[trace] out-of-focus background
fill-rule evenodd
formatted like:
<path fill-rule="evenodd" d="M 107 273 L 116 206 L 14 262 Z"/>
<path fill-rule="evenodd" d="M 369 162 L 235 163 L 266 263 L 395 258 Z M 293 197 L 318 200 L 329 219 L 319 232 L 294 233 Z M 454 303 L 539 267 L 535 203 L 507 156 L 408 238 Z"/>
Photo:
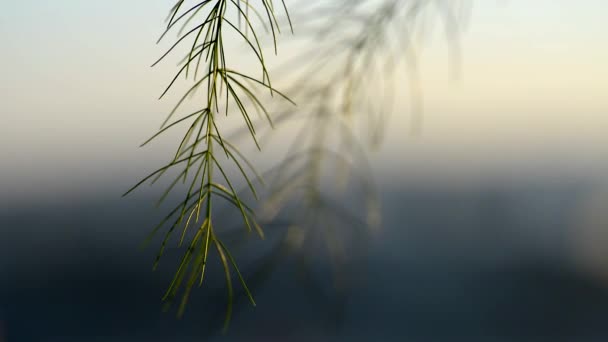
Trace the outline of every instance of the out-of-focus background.
<path fill-rule="evenodd" d="M 163 187 L 153 186 L 121 199 L 124 190 L 169 159 L 181 132 L 171 133 L 148 148 L 137 147 L 155 131 L 181 94 L 177 90 L 170 99 L 156 101 L 176 69 L 171 61 L 151 70 L 149 66 L 168 44 L 155 45 L 171 2 L 164 1 L 20 1 L 4 2 L 0 14 L 0 273 L 0 341 L 183 341 L 216 340 L 305 341 L 595 341 L 608 339 L 608 63 L 606 1 L 472 1 L 458 18 L 442 16 L 443 0 L 421 13 L 416 34 L 395 34 L 414 41 L 416 56 L 391 54 L 404 62 L 391 73 L 390 97 L 374 85 L 368 88 L 371 104 L 387 103 L 381 142 L 369 145 L 366 133 L 357 134 L 360 161 L 345 172 L 327 172 L 330 186 L 351 174 L 341 189 L 330 193 L 333 203 L 325 206 L 292 199 L 277 220 L 268 224 L 266 241 L 226 231 L 259 306 L 251 308 L 237 285 L 234 316 L 227 334 L 221 334 L 226 302 L 225 287 L 217 258 L 204 287 L 195 290 L 183 319 L 177 321 L 173 311 L 163 314 L 160 299 L 176 268 L 180 250 L 172 247 L 157 273 L 150 270 L 160 239 L 144 250 L 138 247 L 168 207 L 154 208 Z M 309 50 L 315 39 L 298 41 L 285 30 L 279 40 L 278 57 L 266 50 L 277 84 L 295 91 L 314 85 L 326 74 L 311 76 L 310 84 L 294 83 L 307 60 L 282 68 L 282 56 L 297 56 Z M 243 146 L 262 171 L 280 162 L 300 128 L 295 109 L 293 123 L 282 124 L 259 152 Z M 306 36 L 311 28 L 298 22 L 298 1 L 292 1 L 296 37 Z M 303 97 L 297 105 L 303 111 L 319 101 Z M 370 126 L 360 112 L 354 130 Z M 238 217 L 225 215 L 226 228 L 238 222 Z M 350 25 L 331 34 L 348 34 Z"/>

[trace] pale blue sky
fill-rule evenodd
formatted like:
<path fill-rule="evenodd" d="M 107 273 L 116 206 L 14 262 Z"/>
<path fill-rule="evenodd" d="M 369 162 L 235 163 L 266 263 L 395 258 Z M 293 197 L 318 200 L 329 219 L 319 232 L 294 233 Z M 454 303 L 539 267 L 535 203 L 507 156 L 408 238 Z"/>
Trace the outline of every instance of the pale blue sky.
<path fill-rule="evenodd" d="M 463 42 L 463 78 L 456 84 L 449 82 L 446 43 L 436 38 L 424 49 L 421 70 L 427 106 L 425 136 L 413 141 L 403 135 L 408 121 L 406 114 L 394 116 L 385 148 L 374 156 L 388 166 L 384 172 L 395 174 L 404 167 L 424 174 L 431 164 L 435 173 L 448 169 L 467 174 L 469 169 L 494 171 L 506 169 L 504 164 L 523 165 L 542 156 L 569 167 L 599 170 L 608 136 L 608 100 L 605 94 L 608 87 L 608 48 L 605 43 L 608 32 L 608 0 L 477 0 Z M 21 0 L 4 2 L 0 17 L 0 39 L 3 47 L 0 56 L 0 112 L 3 122 L 0 126 L 0 158 L 3 162 L 0 190 L 19 188 L 41 188 L 49 191 L 68 186 L 83 186 L 91 181 L 124 180 L 121 186 L 129 183 L 146 168 L 155 167 L 172 147 L 170 139 L 156 149 L 137 149 L 138 144 L 157 128 L 173 101 L 157 102 L 157 97 L 174 70 L 171 64 L 150 70 L 149 65 L 162 51 L 155 43 L 171 1 L 151 0 Z M 409 157 L 396 162 L 388 156 L 405 151 Z M 564 149 L 571 149 L 572 163 L 562 157 Z M 523 153 L 515 148 L 519 143 L 528 146 Z M 508 156 L 498 162 L 493 155 Z M 405 101 L 397 107 L 408 108 Z"/>

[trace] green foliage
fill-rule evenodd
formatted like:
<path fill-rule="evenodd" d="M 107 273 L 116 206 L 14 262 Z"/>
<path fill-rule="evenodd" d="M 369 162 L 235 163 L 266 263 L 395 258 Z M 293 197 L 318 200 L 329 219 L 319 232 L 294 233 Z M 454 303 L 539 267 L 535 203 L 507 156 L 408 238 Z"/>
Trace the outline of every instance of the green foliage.
<path fill-rule="evenodd" d="M 218 115 L 227 115 L 235 107 L 255 144 L 259 147 L 255 128 L 250 113 L 252 109 L 264 113 L 271 126 L 272 122 L 268 111 L 255 92 L 260 88 L 291 102 L 286 96 L 272 87 L 263 52 L 251 13 L 256 10 L 249 0 L 204 0 L 188 8 L 185 0 L 178 0 L 170 11 L 167 27 L 160 39 L 179 26 L 177 40 L 154 65 L 158 64 L 179 47 L 190 41 L 190 47 L 176 74 L 162 94 L 161 98 L 167 94 L 182 75 L 187 79 L 192 75 L 193 83 L 170 113 L 158 132 L 141 145 L 147 144 L 166 131 L 186 122 L 190 123 L 173 157 L 166 165 L 151 173 L 124 194 L 128 194 L 149 180 L 155 182 L 169 171 L 177 169 L 178 173 L 161 198 L 162 202 L 180 181 L 188 186 L 186 195 L 154 229 L 149 239 L 165 228 L 164 238 L 154 264 L 155 270 L 164 253 L 170 238 L 180 230 L 179 245 L 187 246 L 174 277 L 162 299 L 170 305 L 181 292 L 178 315 L 182 315 L 194 284 L 203 284 L 209 251 L 216 250 L 225 273 L 228 292 L 228 305 L 225 322 L 227 327 L 231 316 L 233 297 L 232 274 L 236 274 L 253 306 L 255 302 L 244 280 L 231 253 L 218 236 L 213 211 L 216 201 L 225 201 L 237 211 L 249 232 L 254 230 L 263 238 L 263 232 L 251 207 L 245 203 L 235 188 L 235 181 L 229 177 L 227 167 L 220 159 L 228 161 L 238 170 L 253 195 L 258 197 L 252 178 L 260 179 L 252 165 L 236 147 L 224 137 L 217 123 Z M 230 30 L 243 40 L 255 56 L 261 71 L 261 78 L 254 77 L 229 67 L 225 47 L 225 40 Z M 270 29 L 276 50 L 276 34 L 280 32 L 275 4 L 268 0 L 261 0 L 262 8 L 266 18 L 256 13 Z M 178 113 L 188 98 L 200 90 L 206 95 L 200 109 L 169 123 L 173 116 Z M 283 9 L 287 13 L 284 2 Z"/>
<path fill-rule="evenodd" d="M 182 315 L 194 285 L 203 283 L 210 250 L 216 253 L 224 270 L 228 294 L 228 303 L 225 322 L 227 327 L 232 312 L 234 272 L 251 303 L 255 302 L 233 256 L 219 235 L 214 214 L 218 201 L 223 201 L 240 216 L 244 227 L 264 238 L 262 223 L 276 219 L 282 207 L 299 194 L 302 200 L 290 226 L 302 234 L 301 242 L 319 235 L 324 236 L 331 260 L 338 272 L 344 256 L 347 235 L 356 236 L 353 241 L 368 240 L 367 231 L 379 224 L 379 209 L 365 147 L 354 130 L 361 126 L 369 133 L 372 147 L 379 144 L 395 92 L 394 75 L 400 62 L 405 61 L 408 73 L 412 108 L 412 131 L 420 130 L 422 105 L 417 73 L 417 56 L 412 36 L 419 34 L 431 7 L 444 18 L 446 34 L 456 61 L 458 54 L 458 17 L 469 0 L 440 1 L 430 0 L 364 0 L 298 1 L 298 23 L 308 35 L 311 48 L 285 64 L 294 86 L 286 91 L 302 104 L 296 111 L 293 101 L 273 87 L 256 26 L 261 25 L 271 36 L 276 54 L 280 14 L 284 13 L 291 28 L 292 20 L 283 1 L 278 7 L 269 0 L 206 0 L 188 5 L 190 1 L 178 0 L 170 11 L 167 26 L 159 41 L 172 31 L 177 31 L 177 39 L 154 65 L 159 63 L 184 45 L 188 47 L 175 75 L 162 94 L 162 99 L 183 76 L 191 84 L 156 133 L 141 145 L 146 145 L 170 129 L 189 123 L 174 155 L 166 165 L 151 173 L 128 191 L 126 195 L 148 181 L 154 183 L 167 173 L 175 176 L 158 202 L 165 200 L 171 191 L 181 183 L 186 187 L 185 196 L 153 230 L 147 242 L 164 230 L 164 237 L 154 264 L 156 268 L 171 238 L 177 235 L 179 246 L 186 246 L 180 264 L 163 298 L 169 307 L 181 293 L 178 315 Z M 265 173 L 272 178 L 262 210 L 245 201 L 235 187 L 240 180 L 256 200 L 259 195 L 255 185 L 264 183 L 247 157 L 237 149 L 232 138 L 220 130 L 218 117 L 235 113 L 242 117 L 242 129 L 238 131 L 251 137 L 253 144 L 260 150 L 258 123 L 250 115 L 253 109 L 272 128 L 298 117 L 305 121 L 280 163 Z M 328 169 L 334 179 L 329 183 L 346 185 L 356 163 L 362 171 L 356 176 L 361 193 L 354 197 L 363 202 L 363 220 L 346 208 L 335 198 L 339 191 L 328 190 L 321 179 Z M 239 39 L 249 50 L 260 71 L 260 76 L 256 77 L 228 66 L 225 42 Z M 261 90 L 284 100 L 288 107 L 271 108 L 256 95 Z M 197 92 L 206 95 L 197 109 L 173 120 Z M 228 175 L 234 170 L 241 179 L 233 179 Z M 334 228 L 341 225 L 347 228 L 348 232 Z"/>

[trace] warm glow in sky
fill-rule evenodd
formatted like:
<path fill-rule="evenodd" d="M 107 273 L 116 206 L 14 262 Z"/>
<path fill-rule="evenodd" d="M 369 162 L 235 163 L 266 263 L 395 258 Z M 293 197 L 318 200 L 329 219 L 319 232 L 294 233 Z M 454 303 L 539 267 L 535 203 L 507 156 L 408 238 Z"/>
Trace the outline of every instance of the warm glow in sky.
<path fill-rule="evenodd" d="M 606 44 L 608 2 L 601 0 L 572 1 L 568 0 L 476 0 L 462 44 L 462 78 L 451 81 L 447 46 L 439 33 L 422 49 L 420 69 L 426 109 L 423 135 L 415 138 L 407 136 L 409 119 L 407 96 L 401 97 L 384 148 L 372 158 L 380 160 L 387 174 L 399 176 L 406 167 L 415 172 L 470 174 L 509 170 L 527 170 L 531 162 L 577 172 L 599 172 L 608 163 L 604 149 L 608 144 L 608 48 Z M 0 126 L 0 156 L 3 166 L 0 189 L 29 188 L 55 189 L 64 186 L 75 186 L 96 180 L 124 179 L 121 184 L 129 184 L 139 174 L 166 157 L 137 147 L 140 142 L 156 129 L 171 106 L 173 101 L 156 101 L 157 97 L 174 71 L 172 64 L 150 70 L 149 65 L 162 50 L 154 44 L 170 2 L 158 0 L 100 1 L 63 0 L 48 1 L 21 0 L 4 3 L 0 16 L 0 37 L 3 47 L 0 57 L 0 111 L 3 122 Z M 174 148 L 168 139 L 162 150 Z"/>

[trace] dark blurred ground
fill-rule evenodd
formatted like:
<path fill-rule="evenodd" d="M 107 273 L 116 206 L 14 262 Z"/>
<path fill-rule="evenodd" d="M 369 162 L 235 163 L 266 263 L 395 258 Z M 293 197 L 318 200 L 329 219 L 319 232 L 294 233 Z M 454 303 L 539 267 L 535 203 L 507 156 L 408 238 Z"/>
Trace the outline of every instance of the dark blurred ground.
<path fill-rule="evenodd" d="M 255 295 L 258 307 L 250 307 L 237 283 L 236 309 L 228 334 L 220 334 L 225 312 L 226 292 L 220 270 L 212 267 L 205 288 L 195 290 L 184 319 L 176 320 L 174 312 L 162 313 L 160 299 L 174 269 L 177 252 L 171 249 L 159 272 L 150 271 L 157 244 L 141 251 L 137 247 L 161 214 L 145 196 L 123 199 L 102 194 L 51 204 L 40 203 L 0 212 L 0 331 L 11 341 L 198 341 L 209 340 L 244 341 L 603 341 L 608 339 L 608 284 L 581 261 L 578 241 L 581 209 L 593 187 L 581 184 L 532 184 L 517 187 L 510 185 L 453 190 L 407 185 L 381 191 L 384 223 L 379 231 L 362 236 L 366 243 L 353 245 L 343 266 L 349 275 L 339 288 L 333 286 L 331 269 L 322 258 L 305 258 L 279 243 L 286 230 L 273 226 L 266 241 L 252 242 L 259 250 L 240 253 L 238 259 Z M 308 268 L 302 266 L 302 260 L 308 260 Z"/>

